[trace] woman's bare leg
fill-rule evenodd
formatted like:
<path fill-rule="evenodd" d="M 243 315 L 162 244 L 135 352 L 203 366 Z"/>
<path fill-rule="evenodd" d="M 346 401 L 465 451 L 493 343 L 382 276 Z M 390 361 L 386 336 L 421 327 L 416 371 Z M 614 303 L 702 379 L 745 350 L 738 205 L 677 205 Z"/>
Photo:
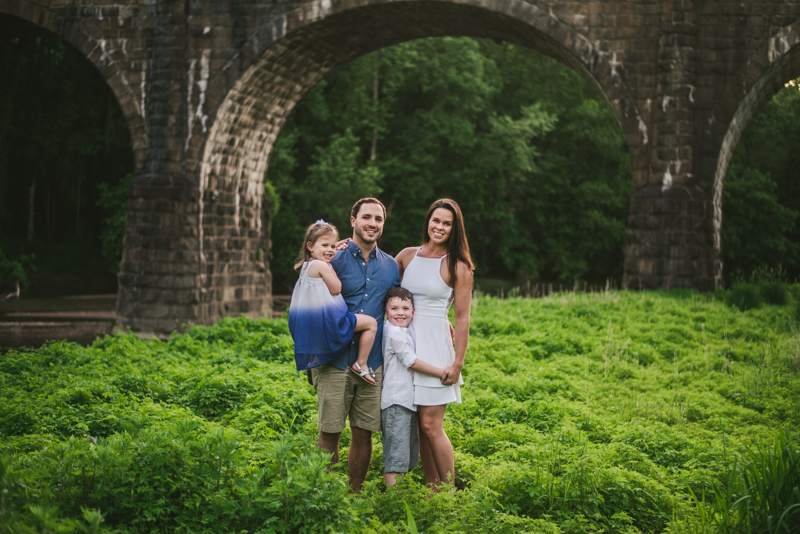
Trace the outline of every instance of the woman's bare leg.
<path fill-rule="evenodd" d="M 427 438 L 420 428 L 419 434 L 420 448 L 420 455 L 427 486 L 436 494 L 441 483 L 435 463 L 433 459 L 433 455 Z"/>
<path fill-rule="evenodd" d="M 420 434 L 420 450 L 427 483 L 438 486 L 443 481 L 454 483 L 455 479 L 454 456 L 452 445 L 443 428 L 443 420 L 446 409 L 446 405 L 438 406 L 418 406 Z"/>
<path fill-rule="evenodd" d="M 377 322 L 373 317 L 361 314 L 355 314 L 357 321 L 354 332 L 360 332 L 359 349 L 357 360 L 358 365 L 363 372 L 368 369 L 367 361 L 374 342 L 377 331 Z M 377 385 L 374 379 L 368 375 L 364 375 L 362 378 L 372 385 Z M 353 371 L 359 371 L 354 366 Z"/>

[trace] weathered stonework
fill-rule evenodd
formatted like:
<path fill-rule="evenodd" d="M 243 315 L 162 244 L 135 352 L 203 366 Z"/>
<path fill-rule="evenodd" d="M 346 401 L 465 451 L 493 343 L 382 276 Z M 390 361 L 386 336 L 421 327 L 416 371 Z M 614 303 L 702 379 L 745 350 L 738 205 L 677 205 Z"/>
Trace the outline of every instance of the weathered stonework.
<path fill-rule="evenodd" d="M 12 16 L 54 32 L 81 50 L 100 70 L 119 100 L 131 129 L 138 176 L 131 187 L 118 305 L 119 321 L 137 331 L 165 333 L 186 323 L 207 324 L 227 315 L 262 316 L 271 310 L 269 263 L 269 213 L 263 183 L 273 144 L 293 107 L 328 71 L 370 51 L 415 38 L 444 35 L 486 37 L 526 46 L 556 58 L 594 82 L 614 108 L 629 146 L 634 186 L 625 259 L 625 288 L 713 287 L 721 265 L 721 196 L 724 176 L 741 134 L 758 111 L 785 82 L 800 75 L 800 1 L 738 0 L 606 0 L 602 1 L 446 0 L 434 2 L 370 0 L 281 1 L 265 0 L 0 0 L 0 16 Z"/>

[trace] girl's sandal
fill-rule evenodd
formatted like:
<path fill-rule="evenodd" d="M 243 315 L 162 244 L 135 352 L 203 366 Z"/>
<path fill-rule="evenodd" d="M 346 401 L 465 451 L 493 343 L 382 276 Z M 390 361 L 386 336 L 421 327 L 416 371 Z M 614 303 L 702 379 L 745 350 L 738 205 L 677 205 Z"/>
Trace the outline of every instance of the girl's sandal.
<path fill-rule="evenodd" d="M 366 383 L 376 388 L 377 384 L 375 380 L 375 376 L 374 371 L 370 368 L 364 371 L 356 361 L 349 369 L 363 379 Z M 368 375 L 371 379 L 372 377 L 372 381 L 368 380 L 367 377 Z"/>

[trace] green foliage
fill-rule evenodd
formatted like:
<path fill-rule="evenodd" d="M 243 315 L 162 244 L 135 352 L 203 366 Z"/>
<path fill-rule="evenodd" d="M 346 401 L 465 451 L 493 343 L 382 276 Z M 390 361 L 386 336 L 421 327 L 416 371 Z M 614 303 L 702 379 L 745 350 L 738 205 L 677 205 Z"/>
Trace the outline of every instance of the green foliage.
<path fill-rule="evenodd" d="M 788 279 L 795 280 L 800 276 L 800 226 L 796 224 L 800 205 L 800 152 L 796 149 L 800 133 L 800 90 L 796 80 L 778 92 L 749 125 L 738 145 L 725 180 L 723 195 L 723 255 L 727 278 L 748 278 L 753 271 L 762 266 L 774 268 L 781 264 L 787 273 Z"/>
<path fill-rule="evenodd" d="M 779 268 L 774 272 L 765 269 L 761 266 L 753 270 L 751 277 L 752 282 L 736 281 L 728 291 L 724 291 L 719 293 L 730 306 L 734 306 L 743 311 L 759 307 L 764 303 L 772 305 L 782 306 L 788 303 L 790 291 L 789 286 L 782 280 L 783 271 Z"/>
<path fill-rule="evenodd" d="M 756 534 L 790 534 L 800 532 L 800 452 L 793 436 L 787 429 L 781 429 L 774 438 L 773 443 L 759 442 L 755 446 L 746 448 L 743 456 L 735 458 L 721 481 L 714 485 L 713 494 L 708 502 L 693 495 L 705 527 L 714 525 L 721 534 L 751 533 Z"/>
<path fill-rule="evenodd" d="M 775 266 L 782 264 L 796 266 L 800 250 L 800 246 L 790 238 L 799 212 L 783 205 L 778 201 L 777 186 L 770 176 L 755 169 L 732 164 L 730 168 L 723 193 L 723 205 L 725 220 L 723 227 L 724 253 L 728 271 L 748 276 L 762 266 Z"/>
<path fill-rule="evenodd" d="M 273 152 L 267 177 L 281 198 L 282 211 L 273 217 L 273 268 L 276 291 L 288 291 L 296 276 L 290 267 L 306 225 L 321 217 L 338 225 L 344 237 L 349 234 L 349 209 L 359 197 L 378 194 L 390 213 L 380 246 L 391 253 L 419 242 L 423 215 L 430 202 L 444 195 L 456 199 L 463 209 L 478 276 L 512 279 L 585 279 L 603 283 L 607 277 L 620 277 L 631 183 L 627 150 L 614 112 L 590 83 L 555 61 L 524 48 L 469 38 L 440 38 L 408 42 L 367 55 L 331 73 L 300 102 L 283 129 Z M 376 78 L 379 87 L 377 100 L 372 96 Z"/>
<path fill-rule="evenodd" d="M 766 303 L 773 305 L 781 306 L 786 304 L 788 299 L 788 291 L 785 284 L 776 280 L 765 280 L 758 283 L 758 285 L 760 294 Z"/>
<path fill-rule="evenodd" d="M 279 213 L 280 209 L 280 197 L 276 190 L 274 186 L 271 182 L 265 182 L 265 197 L 267 202 L 269 202 L 269 206 L 270 212 L 273 217 Z"/>
<path fill-rule="evenodd" d="M 101 250 L 103 257 L 108 260 L 111 272 L 116 273 L 119 269 L 119 263 L 122 257 L 123 241 L 125 233 L 125 221 L 128 208 L 128 190 L 134 177 L 133 173 L 128 173 L 115 187 L 103 182 L 97 185 L 99 193 L 97 204 L 105 213 L 100 237 L 102 246 Z"/>
<path fill-rule="evenodd" d="M 1 248 L 0 251 L 0 292 L 7 287 L 12 287 L 18 283 L 22 289 L 27 289 L 28 285 L 27 281 L 26 272 L 31 270 L 35 259 L 35 255 L 22 255 L 14 259 L 7 257 Z"/>
<path fill-rule="evenodd" d="M 725 295 L 726 301 L 729 305 L 734 306 L 743 311 L 749 310 L 761 306 L 763 302 L 763 297 L 759 289 L 758 285 L 750 283 L 742 282 L 733 285 L 731 289 Z"/>
<path fill-rule="evenodd" d="M 329 532 L 409 532 L 412 520 L 418 532 L 656 533 L 711 532 L 728 520 L 733 533 L 748 516 L 753 532 L 775 532 L 782 513 L 795 524 L 796 437 L 800 424 L 800 344 L 793 295 L 786 305 L 764 305 L 743 312 L 714 296 L 685 291 L 643 293 L 611 292 L 595 294 L 563 293 L 540 299 L 474 297 L 470 346 L 464 371 L 463 404 L 448 406 L 444 424 L 456 453 L 456 486 L 431 495 L 419 468 L 411 471 L 394 489 L 383 486 L 379 439 L 363 492 L 357 499 L 348 494 L 346 464 L 327 470 L 328 456 L 316 448 L 316 405 L 313 388 L 293 368 L 293 347 L 286 320 L 225 319 L 210 327 L 196 327 L 165 340 L 143 340 L 131 333 L 105 337 L 88 347 L 54 342 L 36 350 L 10 351 L 0 361 L 0 519 L 8 532 Z M 346 458 L 351 435 L 346 429 L 342 437 L 342 458 Z M 778 428 L 786 428 L 775 443 L 770 445 Z"/>

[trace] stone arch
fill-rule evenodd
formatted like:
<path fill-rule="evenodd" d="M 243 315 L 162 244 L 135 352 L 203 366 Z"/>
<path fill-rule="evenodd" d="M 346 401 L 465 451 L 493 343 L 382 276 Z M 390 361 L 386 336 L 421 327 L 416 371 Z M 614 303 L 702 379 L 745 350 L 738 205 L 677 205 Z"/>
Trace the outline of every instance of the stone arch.
<path fill-rule="evenodd" d="M 142 169 L 145 164 L 147 141 L 144 100 L 129 79 L 126 73 L 112 57 L 106 40 L 95 38 L 86 31 L 83 24 L 73 22 L 56 13 L 52 10 L 29 0 L 11 3 L 7 2 L 0 3 L 0 17 L 5 17 L 19 24 L 30 24 L 41 30 L 53 33 L 80 51 L 98 70 L 112 91 L 127 120 L 130 132 L 135 164 L 137 169 Z"/>
<path fill-rule="evenodd" d="M 269 273 L 259 273 L 255 267 L 258 251 L 268 252 L 268 231 L 263 226 L 262 190 L 272 146 L 294 105 L 331 70 L 368 52 L 417 38 L 439 36 L 471 36 L 505 41 L 537 50 L 566 64 L 595 84 L 614 109 L 631 148 L 648 144 L 646 128 L 628 86 L 627 73 L 615 53 L 592 41 L 554 15 L 552 7 L 515 0 L 490 2 L 480 0 L 427 2 L 405 1 L 378 3 L 361 0 L 334 3 L 329 0 L 314 0 L 257 28 L 237 56 L 229 61 L 218 76 L 208 80 L 209 94 L 224 95 L 219 103 L 208 100 L 215 117 L 203 146 L 198 148 L 201 158 L 197 187 L 197 242 L 200 272 L 211 309 L 202 314 L 208 318 L 234 313 L 257 314 L 260 303 L 259 286 L 266 284 Z"/>
<path fill-rule="evenodd" d="M 782 28 L 762 44 L 759 51 L 751 56 L 745 63 L 745 67 L 737 74 L 732 85 L 740 85 L 749 88 L 740 100 L 732 102 L 730 94 L 726 95 L 728 98 L 720 104 L 721 108 L 729 107 L 735 110 L 722 136 L 713 183 L 713 221 L 715 268 L 715 281 L 718 286 L 723 282 L 722 237 L 722 196 L 725 178 L 732 158 L 744 132 L 758 113 L 783 86 L 787 82 L 800 76 L 800 19 L 792 24 Z"/>

